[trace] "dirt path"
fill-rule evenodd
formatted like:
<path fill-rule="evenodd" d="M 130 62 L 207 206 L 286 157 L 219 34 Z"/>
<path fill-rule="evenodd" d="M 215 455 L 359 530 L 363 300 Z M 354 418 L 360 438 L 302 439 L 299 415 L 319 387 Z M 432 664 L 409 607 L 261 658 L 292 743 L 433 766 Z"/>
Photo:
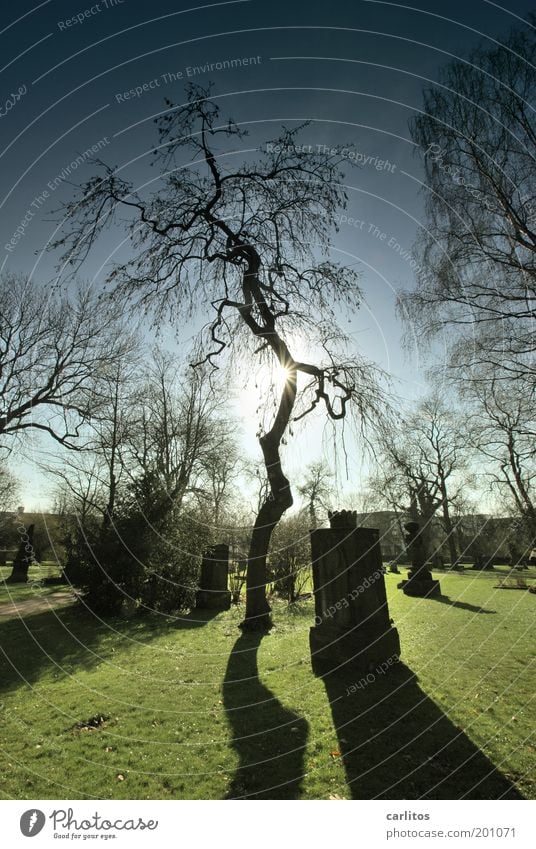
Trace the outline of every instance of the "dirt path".
<path fill-rule="evenodd" d="M 46 611 L 53 608 L 62 607 L 73 602 L 75 598 L 74 594 L 69 591 L 59 591 L 44 595 L 39 595 L 16 602 L 12 601 L 0 604 L 0 621 L 13 618 L 23 618 L 32 614 Z"/>

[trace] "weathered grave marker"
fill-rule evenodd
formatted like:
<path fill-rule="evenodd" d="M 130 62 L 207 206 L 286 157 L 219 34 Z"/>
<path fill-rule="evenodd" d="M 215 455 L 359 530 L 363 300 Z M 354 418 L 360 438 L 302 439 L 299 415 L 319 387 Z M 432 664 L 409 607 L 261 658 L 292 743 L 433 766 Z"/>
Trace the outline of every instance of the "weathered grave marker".
<path fill-rule="evenodd" d="M 199 588 L 196 595 L 196 608 L 203 609 L 216 609 L 225 610 L 229 609 L 231 601 L 231 594 L 228 589 L 229 547 L 223 543 L 211 547 L 204 552 L 202 560 Z"/>
<path fill-rule="evenodd" d="M 329 513 L 331 528 L 310 531 L 311 541 L 316 622 L 310 630 L 310 645 L 313 670 L 317 675 L 342 667 L 367 673 L 388 661 L 398 660 L 400 652 L 399 636 L 389 617 L 384 579 L 384 575 L 378 530 L 356 526 L 356 514 L 349 511 Z"/>
<path fill-rule="evenodd" d="M 426 561 L 419 524 L 415 522 L 409 522 L 403 526 L 407 532 L 406 541 L 407 549 L 410 557 L 411 567 L 408 573 L 408 578 L 398 584 L 398 588 L 402 589 L 406 595 L 420 597 L 441 596 L 440 584 L 438 580 L 433 579 L 429 566 Z"/>

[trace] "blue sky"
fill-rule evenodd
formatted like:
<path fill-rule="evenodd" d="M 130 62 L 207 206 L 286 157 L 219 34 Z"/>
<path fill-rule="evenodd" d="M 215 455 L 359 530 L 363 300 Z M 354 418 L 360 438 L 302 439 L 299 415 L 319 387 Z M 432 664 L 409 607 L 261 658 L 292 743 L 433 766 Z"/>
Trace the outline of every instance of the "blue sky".
<path fill-rule="evenodd" d="M 44 250 L 58 223 L 54 212 L 72 191 L 72 185 L 93 173 L 89 162 L 72 168 L 73 161 L 94 145 L 100 146 L 100 157 L 117 166 L 136 160 L 126 171 L 135 182 L 145 179 L 148 152 L 155 139 L 152 118 L 162 109 L 164 96 L 181 103 L 185 81 L 214 82 L 215 91 L 236 121 L 249 128 L 248 149 L 276 135 L 279 125 L 311 119 L 302 143 L 346 148 L 362 165 L 349 171 L 349 204 L 334 240 L 335 256 L 359 269 L 366 302 L 350 329 L 361 351 L 395 375 L 400 396 L 411 399 L 423 392 L 424 374 L 417 347 L 405 354 L 401 347 L 402 328 L 395 312 L 395 290 L 414 285 L 411 250 L 423 224 L 422 163 L 409 137 L 408 120 L 421 106 L 423 86 L 436 82 L 439 67 L 467 51 L 481 39 L 498 39 L 530 12 L 532 4 L 516 0 L 503 5 L 485 0 L 422 0 L 414 5 L 374 0 L 335 0 L 331 3 L 245 0 L 223 3 L 112 1 L 108 0 L 4 4 L 0 26 L 3 63 L 0 105 L 0 187 L 1 207 L 0 260 L 1 268 L 31 273 L 45 285 L 53 279 L 55 257 Z M 102 282 L 117 235 L 112 234 L 92 256 L 83 272 L 86 279 Z M 40 480 L 26 463 L 21 469 L 27 483 L 25 504 L 43 503 Z M 5 247 L 21 225 L 24 233 L 8 251 Z M 221 70 L 206 67 L 222 62 Z"/>

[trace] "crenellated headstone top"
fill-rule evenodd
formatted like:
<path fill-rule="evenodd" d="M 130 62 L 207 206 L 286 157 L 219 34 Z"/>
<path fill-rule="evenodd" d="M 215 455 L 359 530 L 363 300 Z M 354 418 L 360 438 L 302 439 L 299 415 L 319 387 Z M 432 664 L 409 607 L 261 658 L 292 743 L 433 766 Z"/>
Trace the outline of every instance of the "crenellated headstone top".
<path fill-rule="evenodd" d="M 311 530 L 311 555 L 315 609 L 315 623 L 310 632 L 310 642 L 313 670 L 320 675 L 343 667 L 366 673 L 381 663 L 391 664 L 400 654 L 399 638 L 390 621 L 386 593 L 382 556 L 378 529 L 357 527 L 355 511 L 338 511 L 329 514 L 331 528 Z"/>
<path fill-rule="evenodd" d="M 357 512 L 349 510 L 341 510 L 337 511 L 327 511 L 331 529 L 340 529 L 357 528 Z"/>

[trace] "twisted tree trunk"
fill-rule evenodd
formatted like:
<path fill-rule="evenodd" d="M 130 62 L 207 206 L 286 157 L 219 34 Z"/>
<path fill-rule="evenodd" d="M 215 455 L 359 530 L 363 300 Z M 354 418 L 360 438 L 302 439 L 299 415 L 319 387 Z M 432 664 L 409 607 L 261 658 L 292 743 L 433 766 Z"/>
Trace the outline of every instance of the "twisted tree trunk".
<path fill-rule="evenodd" d="M 267 558 L 271 537 L 274 529 L 286 510 L 292 506 L 293 499 L 289 482 L 282 469 L 279 451 L 282 436 L 289 421 L 296 394 L 296 369 L 289 373 L 281 398 L 278 414 L 272 429 L 259 440 L 262 450 L 270 487 L 270 493 L 260 509 L 253 527 L 248 557 L 246 589 L 246 615 L 241 627 L 245 629 L 264 630 L 271 626 L 270 609 L 266 596 L 267 570 Z"/>
<path fill-rule="evenodd" d="M 241 316 L 252 332 L 261 339 L 273 352 L 286 375 L 277 413 L 271 429 L 259 438 L 269 485 L 269 494 L 259 511 L 252 532 L 248 557 L 246 588 L 246 616 L 240 627 L 250 630 L 265 630 L 271 627 L 270 608 L 266 595 L 268 551 L 273 530 L 285 512 L 294 503 L 289 482 L 283 472 L 279 452 L 282 439 L 290 420 L 297 394 L 297 364 L 291 355 L 287 346 L 275 328 L 275 317 L 265 300 L 259 280 L 260 259 L 257 253 L 251 246 L 241 245 L 237 250 L 248 259 L 244 276 L 243 287 L 245 303 L 240 310 Z"/>

